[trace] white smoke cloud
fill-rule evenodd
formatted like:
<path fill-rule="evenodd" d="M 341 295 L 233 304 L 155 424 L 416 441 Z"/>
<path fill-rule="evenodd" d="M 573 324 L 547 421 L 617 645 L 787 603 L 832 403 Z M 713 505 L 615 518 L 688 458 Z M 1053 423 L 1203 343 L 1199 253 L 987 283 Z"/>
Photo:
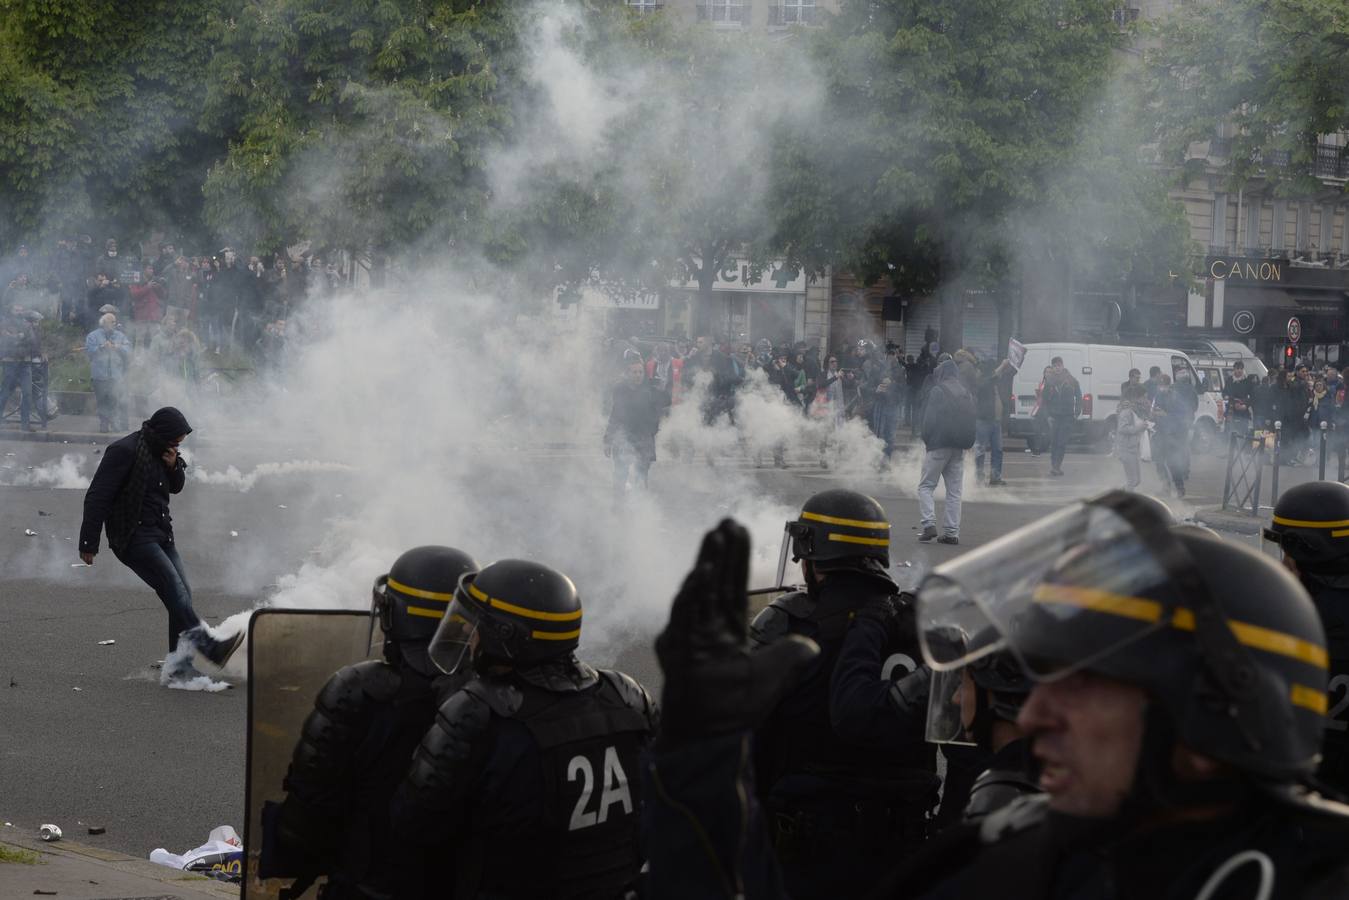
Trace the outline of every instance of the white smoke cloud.
<path fill-rule="evenodd" d="M 83 474 L 83 469 L 88 460 L 84 454 L 64 454 L 60 459 L 37 466 L 24 469 L 0 467 L 0 484 L 15 486 L 47 487 L 57 489 L 86 489 L 90 483 L 90 477 Z"/>
<path fill-rule="evenodd" d="M 198 468 L 189 469 L 191 479 L 206 485 L 223 486 L 245 493 L 249 492 L 260 479 L 269 479 L 292 474 L 335 473 L 350 471 L 351 467 L 345 464 L 312 460 L 298 460 L 281 463 L 262 463 L 246 474 L 242 473 L 237 467 L 230 465 L 223 471 L 214 471 Z"/>

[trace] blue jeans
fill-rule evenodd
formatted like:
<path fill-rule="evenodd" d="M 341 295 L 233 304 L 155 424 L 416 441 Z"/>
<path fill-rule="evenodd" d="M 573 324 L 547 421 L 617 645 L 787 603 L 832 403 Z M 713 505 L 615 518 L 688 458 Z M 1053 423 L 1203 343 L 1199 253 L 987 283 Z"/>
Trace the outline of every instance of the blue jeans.
<path fill-rule="evenodd" d="M 97 412 L 101 425 L 110 428 L 117 427 L 128 428 L 128 415 L 123 394 L 123 383 L 121 379 L 91 379 L 97 403 Z"/>
<path fill-rule="evenodd" d="M 1068 443 L 1073 431 L 1074 421 L 1074 416 L 1050 416 L 1051 438 L 1051 469 L 1056 470 L 1061 470 L 1063 460 L 1067 450 Z"/>
<path fill-rule="evenodd" d="M 0 403 L 7 401 L 10 394 L 17 387 L 20 392 L 20 414 L 22 427 L 30 427 L 30 413 L 33 409 L 32 363 L 26 362 L 5 361 L 3 365 L 3 375 L 0 381 Z M 38 410 L 39 425 L 43 420 L 42 411 Z"/>
<path fill-rule="evenodd" d="M 976 454 L 975 461 L 976 471 L 981 472 L 983 467 L 986 451 L 990 457 L 990 479 L 1001 479 L 1003 467 L 1003 449 L 1001 429 L 1001 422 L 981 419 L 976 421 Z"/>
<path fill-rule="evenodd" d="M 876 403 L 873 412 L 873 417 L 875 433 L 884 443 L 884 456 L 888 459 L 892 455 L 894 433 L 899 420 L 901 407 L 896 405 Z"/>
<path fill-rule="evenodd" d="M 179 635 L 184 631 L 200 625 L 201 621 L 193 609 L 190 590 L 183 565 L 174 544 L 164 541 L 135 544 L 114 555 L 156 592 L 169 614 L 169 648 L 171 652 L 177 648 Z"/>

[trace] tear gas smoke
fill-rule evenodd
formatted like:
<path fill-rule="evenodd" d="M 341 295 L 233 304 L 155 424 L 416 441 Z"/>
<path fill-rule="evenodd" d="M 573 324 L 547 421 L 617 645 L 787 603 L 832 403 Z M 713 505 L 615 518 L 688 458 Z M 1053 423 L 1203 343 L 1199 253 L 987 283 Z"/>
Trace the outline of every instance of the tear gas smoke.
<path fill-rule="evenodd" d="M 47 487 L 58 489 L 84 489 L 89 486 L 90 478 L 81 473 L 88 459 L 84 454 L 64 454 L 60 459 L 30 469 L 0 468 L 0 484 L 15 486 Z"/>
<path fill-rule="evenodd" d="M 194 481 L 209 485 L 229 487 L 245 494 L 252 489 L 259 479 L 268 479 L 298 473 L 328 473 L 349 471 L 351 467 L 344 464 L 311 460 L 300 460 L 281 463 L 262 463 L 246 474 L 241 473 L 237 467 L 230 465 L 223 471 L 214 472 L 198 468 L 189 469 L 190 478 Z"/>

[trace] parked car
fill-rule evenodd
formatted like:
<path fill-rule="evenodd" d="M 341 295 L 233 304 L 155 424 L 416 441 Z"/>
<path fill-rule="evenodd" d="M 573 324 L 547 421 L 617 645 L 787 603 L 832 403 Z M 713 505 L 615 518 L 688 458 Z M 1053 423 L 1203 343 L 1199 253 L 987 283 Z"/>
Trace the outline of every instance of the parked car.
<path fill-rule="evenodd" d="M 1201 381 L 1199 372 L 1187 353 L 1176 349 L 1063 342 L 1027 343 L 1025 360 L 1013 379 L 1014 405 L 1008 428 L 1009 435 L 1029 438 L 1036 432 L 1032 414 L 1036 400 L 1035 393 L 1044 369 L 1054 357 L 1062 357 L 1066 368 L 1079 382 L 1084 398 L 1076 430 L 1078 439 L 1104 445 L 1113 440 L 1121 389 L 1130 369 L 1138 369 L 1146 381 L 1150 367 L 1157 366 L 1174 378 L 1185 372 L 1196 387 L 1199 400 L 1194 422 L 1194 447 L 1197 452 L 1208 452 L 1215 446 L 1222 419 L 1212 386 Z"/>

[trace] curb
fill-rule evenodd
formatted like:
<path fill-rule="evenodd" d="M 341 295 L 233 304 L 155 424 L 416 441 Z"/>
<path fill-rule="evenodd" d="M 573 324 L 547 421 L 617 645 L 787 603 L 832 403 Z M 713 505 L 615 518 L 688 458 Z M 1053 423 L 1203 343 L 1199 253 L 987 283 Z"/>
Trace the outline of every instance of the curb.
<path fill-rule="evenodd" d="M 1260 535 L 1267 520 L 1264 516 L 1254 517 L 1233 509 L 1224 510 L 1220 508 L 1207 508 L 1196 511 L 1194 517 L 1195 521 L 1219 531 L 1227 531 L 1244 535 Z"/>
<path fill-rule="evenodd" d="M 20 834 L 11 834 L 12 829 L 7 829 L 0 846 L 15 847 L 45 856 L 61 858 L 79 866 L 97 869 L 112 869 L 122 874 L 154 881 L 181 891 L 236 900 L 240 895 L 240 887 L 183 871 L 177 870 L 119 852 L 65 840 L 49 843 Z"/>
<path fill-rule="evenodd" d="M 30 432 L 24 432 L 20 430 L 0 430 L 0 440 L 42 443 L 96 443 L 100 442 L 106 444 L 123 435 L 116 435 L 93 432 L 66 432 L 37 430 Z"/>

